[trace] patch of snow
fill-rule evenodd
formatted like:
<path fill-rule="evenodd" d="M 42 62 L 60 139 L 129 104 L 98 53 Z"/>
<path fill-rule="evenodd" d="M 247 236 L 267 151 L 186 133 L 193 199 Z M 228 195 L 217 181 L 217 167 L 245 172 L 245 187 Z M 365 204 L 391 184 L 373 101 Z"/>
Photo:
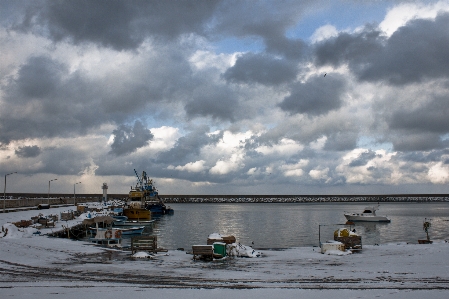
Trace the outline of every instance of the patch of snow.
<path fill-rule="evenodd" d="M 344 251 L 336 250 L 328 250 L 323 254 L 330 255 L 344 256 L 347 255 L 352 254 L 352 252 L 348 250 Z"/>
<path fill-rule="evenodd" d="M 145 252 L 137 252 L 131 256 L 134 258 L 149 258 L 152 256 L 149 253 Z"/>
<path fill-rule="evenodd" d="M 0 237 L 5 238 L 15 239 L 22 238 L 31 238 L 38 230 L 35 228 L 31 227 L 23 228 L 19 228 L 14 225 L 15 224 L 9 223 L 7 223 L 2 226 L 2 230 L 0 233 Z"/>
<path fill-rule="evenodd" d="M 227 256 L 246 257 L 253 258 L 262 256 L 262 252 L 254 250 L 252 247 L 240 244 L 241 243 L 233 243 L 228 245 L 227 246 Z"/>

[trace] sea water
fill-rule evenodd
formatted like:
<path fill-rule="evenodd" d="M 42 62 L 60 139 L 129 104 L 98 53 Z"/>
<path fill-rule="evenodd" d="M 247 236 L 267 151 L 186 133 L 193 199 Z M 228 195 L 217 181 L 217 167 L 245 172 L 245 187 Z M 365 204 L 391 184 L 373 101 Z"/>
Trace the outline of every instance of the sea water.
<path fill-rule="evenodd" d="M 168 249 L 174 249 L 183 248 L 190 251 L 192 245 L 206 244 L 208 235 L 212 233 L 236 236 L 237 242 L 257 248 L 288 248 L 306 246 L 317 246 L 322 242 L 333 239 L 333 232 L 339 228 L 343 227 L 346 222 L 344 212 L 352 212 L 361 213 L 366 206 L 377 206 L 377 203 L 239 203 L 228 204 L 200 203 L 192 204 L 169 204 L 175 211 L 174 215 L 167 215 L 156 218 L 152 234 L 158 235 L 158 246 Z M 431 225 L 429 232 L 430 240 L 449 240 L 449 203 L 383 203 L 379 206 L 378 215 L 386 215 L 391 219 L 391 223 L 357 223 L 350 229 L 355 229 L 358 234 L 362 236 L 362 244 L 367 245 L 404 242 L 413 243 L 418 243 L 418 239 L 426 239 L 426 234 L 423 228 L 423 222 L 430 219 Z"/>

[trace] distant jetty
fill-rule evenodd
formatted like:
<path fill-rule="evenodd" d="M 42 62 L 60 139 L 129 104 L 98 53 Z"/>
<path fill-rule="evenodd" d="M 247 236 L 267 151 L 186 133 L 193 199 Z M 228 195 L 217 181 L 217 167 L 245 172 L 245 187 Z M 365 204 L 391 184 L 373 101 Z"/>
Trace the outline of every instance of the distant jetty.
<path fill-rule="evenodd" d="M 449 194 L 394 194 L 392 195 L 160 195 L 161 199 L 166 203 L 314 203 L 337 202 L 438 202 L 449 202 Z M 26 206 L 35 205 L 48 202 L 47 196 L 42 194 L 12 193 L 7 193 L 7 206 Z M 49 200 L 50 204 L 66 203 L 66 204 L 74 202 L 73 194 L 53 194 Z M 76 203 L 95 201 L 101 201 L 103 195 L 99 194 L 76 194 Z M 108 194 L 109 199 L 126 199 L 129 194 Z"/>
<path fill-rule="evenodd" d="M 216 195 L 197 195 L 181 196 L 177 195 L 167 196 L 161 196 L 166 203 L 314 203 L 337 202 L 449 202 L 449 195 L 446 194 L 442 195 L 228 195 L 224 196 Z"/>

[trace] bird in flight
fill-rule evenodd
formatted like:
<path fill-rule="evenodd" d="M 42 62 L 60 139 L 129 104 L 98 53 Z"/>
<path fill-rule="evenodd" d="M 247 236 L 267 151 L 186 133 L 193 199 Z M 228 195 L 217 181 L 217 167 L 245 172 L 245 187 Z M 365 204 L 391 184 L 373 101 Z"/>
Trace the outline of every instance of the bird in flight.
<path fill-rule="evenodd" d="M 324 77 L 326 77 L 327 73 L 326 74 L 325 72 Z"/>

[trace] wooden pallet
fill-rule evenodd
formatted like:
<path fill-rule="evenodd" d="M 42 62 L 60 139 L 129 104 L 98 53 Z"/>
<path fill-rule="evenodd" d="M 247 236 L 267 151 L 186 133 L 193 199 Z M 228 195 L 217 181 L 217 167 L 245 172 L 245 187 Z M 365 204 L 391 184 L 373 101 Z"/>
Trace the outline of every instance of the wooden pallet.
<path fill-rule="evenodd" d="M 192 247 L 193 259 L 213 259 L 214 255 L 214 249 L 213 245 L 193 245 Z"/>
<path fill-rule="evenodd" d="M 132 254 L 133 254 L 138 251 L 144 251 L 156 253 L 158 251 L 157 244 L 157 236 L 137 236 L 131 238 L 131 248 Z"/>

